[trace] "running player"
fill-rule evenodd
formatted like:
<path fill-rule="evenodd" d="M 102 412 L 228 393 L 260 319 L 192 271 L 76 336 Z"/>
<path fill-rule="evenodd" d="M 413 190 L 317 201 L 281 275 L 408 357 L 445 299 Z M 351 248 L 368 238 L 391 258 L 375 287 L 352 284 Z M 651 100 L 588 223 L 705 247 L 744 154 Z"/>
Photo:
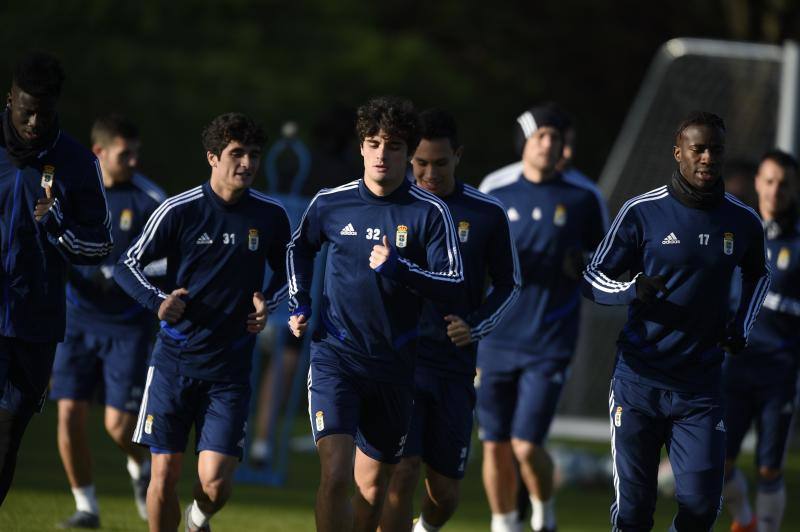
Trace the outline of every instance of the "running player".
<path fill-rule="evenodd" d="M 311 311 L 310 290 L 314 258 L 324 242 L 328 245 L 321 316 L 311 344 L 311 363 L 308 377 L 311 424 L 321 464 L 321 479 L 316 502 L 316 523 L 319 531 L 376 529 L 391 472 L 402 455 L 412 411 L 414 367 L 423 297 L 442 301 L 463 296 L 463 272 L 456 234 L 446 203 L 405 180 L 406 166 L 419 141 L 418 116 L 410 102 L 396 97 L 374 98 L 358 110 L 356 126 L 364 162 L 364 178 L 332 189 L 323 189 L 311 201 L 286 253 L 290 292 L 290 328 L 298 338 L 306 332 Z M 351 505 L 349 498 L 353 476 L 357 489 Z"/>
<path fill-rule="evenodd" d="M 505 206 L 519 258 L 522 280 L 521 295 L 506 316 L 478 346 L 478 367 L 477 408 L 480 438 L 483 442 L 483 480 L 492 513 L 492 531 L 500 532 L 518 529 L 516 458 L 522 479 L 529 493 L 532 507 L 531 526 L 536 531 L 556 529 L 553 495 L 553 462 L 544 445 L 575 348 L 578 329 L 580 302 L 580 278 L 585 256 L 592 251 L 602 237 L 604 224 L 602 204 L 591 190 L 566 181 L 556 167 L 561 157 L 566 123 L 562 112 L 550 105 L 542 105 L 525 112 L 518 118 L 517 143 L 521 155 L 522 171 L 515 178 L 491 190 L 490 194 Z"/>
<path fill-rule="evenodd" d="M 666 447 L 674 473 L 678 511 L 670 530 L 711 530 L 720 509 L 724 470 L 726 430 L 720 388 L 723 350 L 734 354 L 742 350 L 769 287 L 769 272 L 765 260 L 764 235 L 757 213 L 726 192 L 720 175 L 725 151 L 725 125 L 721 118 L 708 112 L 693 112 L 677 127 L 673 155 L 678 167 L 668 184 L 625 202 L 584 273 L 584 295 L 601 304 L 629 305 L 628 322 L 620 333 L 609 401 L 615 497 L 611 510 L 613 530 L 651 530 L 656 500 L 658 463 L 662 446 Z M 741 301 L 732 320 L 726 310 L 734 269 L 741 269 Z M 627 271 L 633 276 L 628 283 L 614 280 Z"/>
<path fill-rule="evenodd" d="M 60 526 L 64 528 L 99 528 L 99 509 L 93 484 L 87 425 L 89 403 L 98 387 L 103 393 L 105 401 L 105 428 L 110 437 L 128 457 L 127 468 L 132 481 L 136 506 L 141 517 L 146 520 L 146 494 L 150 471 L 149 456 L 143 448 L 132 443 L 131 438 L 144 386 L 155 323 L 151 314 L 123 292 L 113 280 L 113 268 L 119 257 L 142 231 L 145 222 L 165 197 L 162 190 L 135 170 L 140 144 L 138 129 L 128 118 L 113 114 L 97 119 L 91 131 L 92 149 L 99 161 L 111 216 L 115 248 L 99 266 L 76 266 L 71 269 L 67 289 L 67 331 L 65 340 L 57 347 L 51 385 L 51 398 L 58 400 L 58 447 L 76 504 L 76 512 Z"/>
<path fill-rule="evenodd" d="M 251 360 L 256 334 L 264 328 L 268 315 L 286 295 L 285 248 L 290 236 L 288 215 L 278 202 L 250 188 L 257 172 L 266 135 L 260 127 L 241 113 L 230 113 L 217 116 L 203 131 L 203 143 L 211 170 L 210 181 L 164 201 L 149 219 L 142 234 L 122 256 L 115 269 L 115 278 L 125 291 L 161 319 L 161 330 L 153 353 L 133 440 L 150 448 L 152 465 L 146 506 L 151 530 L 176 530 L 181 518 L 176 488 L 189 433 L 195 427 L 199 477 L 194 489 L 194 501 L 185 509 L 186 530 L 209 530 L 209 519 L 221 509 L 231 494 L 233 472 L 242 456 L 246 421 L 249 409 Z M 150 282 L 143 266 L 166 255 L 169 277 L 176 279 L 177 288 L 168 295 Z M 264 287 L 264 273 L 267 262 L 275 273 Z"/>
<path fill-rule="evenodd" d="M 65 327 L 65 281 L 68 264 L 98 264 L 112 249 L 110 221 L 99 167 L 95 156 L 59 128 L 56 106 L 65 75 L 57 59 L 44 53 L 28 53 L 16 64 L 6 107 L 0 116 L 0 234 L 2 238 L 2 304 L 0 310 L 0 505 L 4 500 L 12 481 L 18 449 L 24 432 L 34 412 L 41 409 L 49 380 L 57 342 L 62 340 Z"/>
<path fill-rule="evenodd" d="M 742 353 L 727 358 L 723 368 L 723 379 L 726 404 L 727 449 L 726 460 L 726 481 L 723 492 L 725 503 L 734 521 L 731 530 L 735 532 L 772 532 L 780 529 L 786 498 L 783 476 L 783 465 L 796 397 L 796 380 L 800 342 L 800 229 L 797 210 L 798 178 L 798 163 L 791 155 L 775 149 L 762 157 L 755 179 L 758 208 L 765 225 L 767 242 L 767 255 L 771 270 L 772 282 L 761 313 L 753 326 L 747 348 Z M 746 480 L 735 464 L 745 434 L 754 421 L 758 436 L 756 454 L 757 476 L 758 480 L 755 516 L 748 501 Z"/>
<path fill-rule="evenodd" d="M 448 206 L 455 222 L 463 261 L 466 290 L 464 300 L 446 302 L 426 302 L 423 313 L 415 379 L 414 410 L 402 460 L 393 475 L 381 521 L 381 531 L 407 530 L 412 518 L 414 492 L 417 486 L 422 462 L 426 464 L 426 488 L 422 498 L 422 509 L 414 531 L 435 531 L 442 527 L 454 513 L 458 504 L 460 480 L 464 477 L 470 445 L 475 397 L 473 382 L 476 364 L 477 342 L 491 331 L 517 299 L 520 281 L 516 253 L 504 207 L 495 199 L 455 179 L 455 171 L 463 151 L 458 139 L 455 121 L 447 111 L 433 109 L 421 113 L 421 140 L 412 159 L 413 172 L 418 186 L 440 197 Z M 492 281 L 492 289 L 488 297 L 484 297 L 487 274 Z"/>

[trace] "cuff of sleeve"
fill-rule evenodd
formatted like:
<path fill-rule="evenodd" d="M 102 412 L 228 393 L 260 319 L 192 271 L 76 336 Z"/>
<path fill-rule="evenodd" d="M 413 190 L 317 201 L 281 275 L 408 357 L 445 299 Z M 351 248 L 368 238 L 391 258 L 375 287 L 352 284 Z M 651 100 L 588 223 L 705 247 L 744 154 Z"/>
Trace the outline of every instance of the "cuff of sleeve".
<path fill-rule="evenodd" d="M 375 269 L 375 271 L 386 277 L 395 280 L 400 272 L 398 267 L 399 263 L 398 258 L 396 251 L 392 251 L 386 261 Z"/>
<path fill-rule="evenodd" d="M 55 209 L 56 204 L 54 203 L 52 207 L 41 217 L 38 223 L 40 223 L 48 234 L 57 239 L 63 234 L 63 231 L 58 213 Z"/>
<path fill-rule="evenodd" d="M 166 298 L 166 294 L 154 294 L 152 298 L 148 301 L 146 307 L 152 312 L 157 315 L 161 304 Z"/>

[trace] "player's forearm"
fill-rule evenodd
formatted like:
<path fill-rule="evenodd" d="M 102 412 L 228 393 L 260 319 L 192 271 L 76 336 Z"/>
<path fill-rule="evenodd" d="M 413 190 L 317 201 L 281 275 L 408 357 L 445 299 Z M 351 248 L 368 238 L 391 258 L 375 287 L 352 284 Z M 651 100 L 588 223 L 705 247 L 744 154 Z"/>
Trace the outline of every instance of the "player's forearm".
<path fill-rule="evenodd" d="M 398 257 L 377 270 L 380 274 L 401 284 L 429 299 L 440 301 L 447 301 L 460 296 L 461 290 L 463 290 L 463 272 L 459 269 L 453 269 L 440 273 L 428 271 L 405 259 Z"/>
<path fill-rule="evenodd" d="M 582 292 L 585 297 L 599 304 L 606 305 L 626 305 L 631 303 L 636 297 L 636 289 L 635 278 L 629 282 L 622 282 L 614 280 L 609 277 L 598 268 L 590 265 L 584 272 L 581 284 Z"/>
<path fill-rule="evenodd" d="M 56 198 L 50 210 L 41 218 L 40 222 L 51 240 L 71 263 L 79 265 L 93 265 L 98 264 L 112 251 L 113 241 L 108 213 L 99 210 L 92 216 L 85 216 L 89 220 L 94 220 L 94 223 L 80 223 L 62 211 L 60 199 Z"/>
<path fill-rule="evenodd" d="M 735 327 L 746 340 L 754 322 L 767 295 L 770 284 L 770 276 L 768 271 L 765 271 L 763 275 L 755 279 L 744 274 L 742 280 L 742 290 L 739 307 L 735 316 Z"/>
<path fill-rule="evenodd" d="M 469 314 L 465 320 L 471 326 L 471 336 L 473 340 L 479 340 L 489 334 L 502 319 L 512 306 L 519 296 L 520 284 L 512 282 L 494 286 L 491 292 L 484 303 L 473 312 Z"/>
<path fill-rule="evenodd" d="M 269 284 L 262 290 L 262 292 L 266 301 L 268 311 L 272 313 L 282 302 L 288 298 L 289 294 L 289 289 L 287 279 L 285 272 L 275 272 L 272 277 Z"/>
<path fill-rule="evenodd" d="M 120 260 L 116 265 L 114 271 L 114 279 L 119 286 L 132 298 L 137 301 L 140 305 L 154 313 L 157 313 L 162 301 L 168 296 L 150 282 L 144 274 L 140 263 L 133 258 L 123 255 Z"/>

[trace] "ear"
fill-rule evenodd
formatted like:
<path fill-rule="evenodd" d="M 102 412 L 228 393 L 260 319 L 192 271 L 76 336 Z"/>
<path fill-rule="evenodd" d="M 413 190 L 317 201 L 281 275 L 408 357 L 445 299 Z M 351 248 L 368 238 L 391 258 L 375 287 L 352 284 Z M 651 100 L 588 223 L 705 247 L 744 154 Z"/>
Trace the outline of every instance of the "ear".
<path fill-rule="evenodd" d="M 211 151 L 207 151 L 207 160 L 210 166 L 212 167 L 216 167 L 219 161 L 219 157 Z"/>
<path fill-rule="evenodd" d="M 100 144 L 96 143 L 94 145 L 93 143 L 91 150 L 94 155 L 99 158 L 99 155 L 103 152 L 103 148 Z"/>
<path fill-rule="evenodd" d="M 680 147 L 676 145 L 677 146 L 673 146 L 673 156 L 676 161 L 676 162 L 680 163 L 681 161 L 681 151 Z"/>
<path fill-rule="evenodd" d="M 359 146 L 360 153 L 363 158 L 364 155 L 364 142 L 362 141 Z"/>
<path fill-rule="evenodd" d="M 455 165 L 458 165 L 463 154 L 464 148 L 463 144 L 456 149 L 454 158 L 455 160 Z"/>

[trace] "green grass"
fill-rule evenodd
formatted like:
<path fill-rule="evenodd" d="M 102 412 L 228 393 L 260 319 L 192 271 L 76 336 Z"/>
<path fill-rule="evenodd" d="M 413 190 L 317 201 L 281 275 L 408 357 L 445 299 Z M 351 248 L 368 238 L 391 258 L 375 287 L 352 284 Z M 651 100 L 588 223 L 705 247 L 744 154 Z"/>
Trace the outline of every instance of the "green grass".
<path fill-rule="evenodd" d="M 4 532 L 54 530 L 54 524 L 74 511 L 73 500 L 57 453 L 55 428 L 56 424 L 54 404 L 48 404 L 44 413 L 34 418 L 24 440 L 14 486 L 0 512 L 0 530 Z M 215 532 L 251 530 L 260 531 L 301 531 L 314 529 L 313 506 L 319 470 L 315 454 L 296 454 L 292 458 L 287 485 L 280 488 L 236 485 L 231 502 L 212 520 Z M 138 517 L 134 507 L 124 458 L 102 431 L 101 409 L 95 408 L 92 413 L 92 441 L 94 452 L 95 481 L 100 504 L 103 529 L 113 531 L 144 531 L 147 527 Z M 605 487 L 563 489 L 558 493 L 557 507 L 560 532 L 608 531 L 608 508 L 612 495 L 610 485 Z M 455 531 L 487 531 L 489 523 L 489 511 L 483 493 L 480 478 L 480 453 L 477 445 L 463 487 L 462 504 L 447 529 Z M 800 492 L 800 457 L 796 451 L 789 456 L 787 475 L 789 501 L 794 500 Z M 676 503 L 663 497 L 658 503 L 655 530 L 667 530 Z M 179 492 L 183 503 L 188 502 L 193 481 L 195 462 L 188 455 Z M 788 503 L 783 530 L 800 530 L 800 506 Z M 727 530 L 730 524 L 724 510 L 715 530 Z M 747 471 L 751 470 L 752 456 L 744 456 L 741 463 Z M 595 445 L 587 447 L 598 453 L 606 452 L 607 446 Z"/>

